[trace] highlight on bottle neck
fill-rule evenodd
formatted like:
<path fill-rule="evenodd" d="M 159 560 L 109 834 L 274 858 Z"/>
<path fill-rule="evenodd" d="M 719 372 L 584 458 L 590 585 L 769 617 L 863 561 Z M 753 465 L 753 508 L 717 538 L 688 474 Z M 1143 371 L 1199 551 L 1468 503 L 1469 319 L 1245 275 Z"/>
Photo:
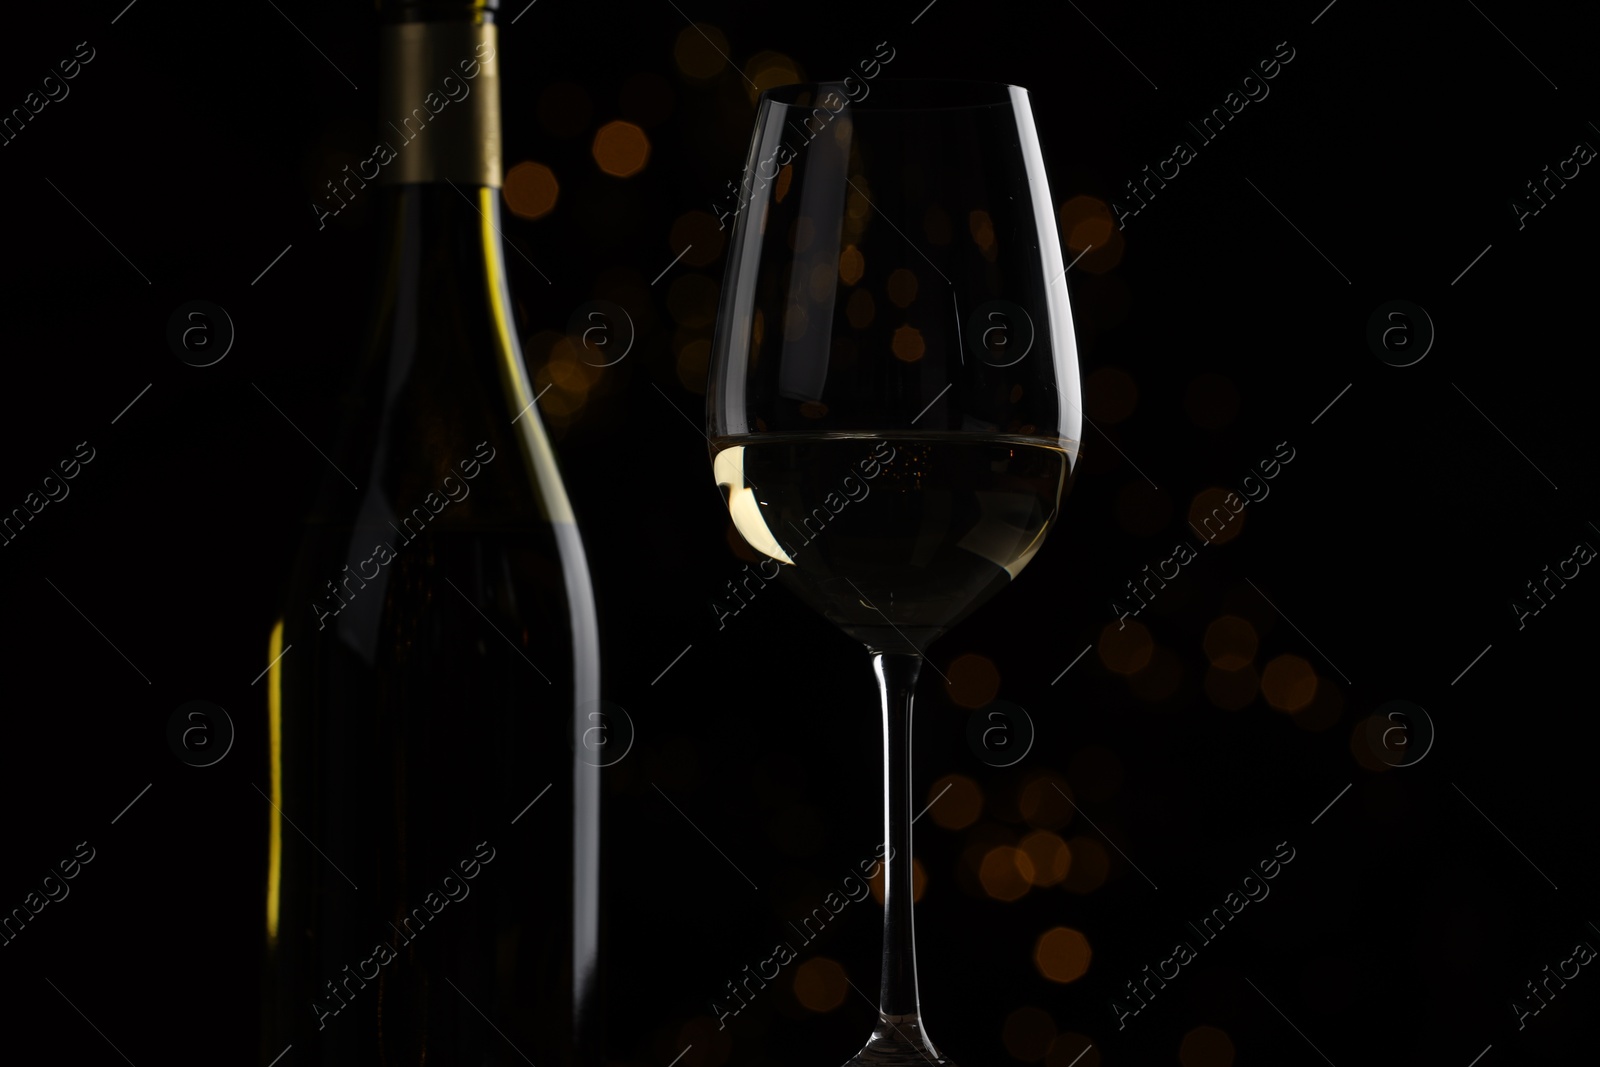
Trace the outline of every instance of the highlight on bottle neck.
<path fill-rule="evenodd" d="M 382 180 L 390 184 L 444 182 L 500 188 L 503 171 L 500 119 L 497 27 L 492 18 L 496 0 L 478 0 L 468 3 L 399 3 L 386 7 L 386 23 L 382 28 L 379 152 L 387 151 Z M 406 20 L 405 15 L 430 13 L 438 20 Z"/>

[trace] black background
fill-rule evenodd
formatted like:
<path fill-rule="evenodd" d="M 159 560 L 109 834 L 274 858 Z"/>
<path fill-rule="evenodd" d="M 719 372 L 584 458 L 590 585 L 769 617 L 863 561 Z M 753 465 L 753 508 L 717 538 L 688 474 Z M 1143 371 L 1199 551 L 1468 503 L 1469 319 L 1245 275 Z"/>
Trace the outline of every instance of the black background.
<path fill-rule="evenodd" d="M 721 280 L 723 259 L 685 258 L 672 227 L 737 177 L 754 108 L 738 72 L 687 79 L 673 62 L 688 17 L 718 28 L 736 64 L 775 49 L 812 77 L 839 77 L 886 39 L 897 54 L 884 76 L 998 79 L 1030 88 L 1055 200 L 1112 198 L 1283 40 L 1294 61 L 1124 229 L 1120 263 L 1069 273 L 1092 432 L 1061 524 L 1021 581 L 930 651 L 939 671 L 971 652 L 994 662 L 1003 698 L 1028 709 L 1039 736 L 1016 768 L 987 768 L 965 745 L 968 711 L 925 669 L 917 731 L 917 793 L 952 772 L 979 784 L 987 807 L 968 831 L 917 824 L 927 888 L 918 912 L 924 1009 L 934 1038 L 958 1064 L 1020 1062 L 1001 1035 L 1018 1007 L 1042 1009 L 1060 1035 L 1046 1062 L 1172 1063 L 1195 1026 L 1224 1030 L 1240 1063 L 1554 1063 L 1593 1045 L 1600 981 L 1586 968 L 1520 1031 L 1510 1002 L 1581 939 L 1600 944 L 1589 722 L 1596 708 L 1592 615 L 1600 584 L 1587 567 L 1519 631 L 1511 598 L 1581 541 L 1600 546 L 1591 443 L 1596 182 L 1587 166 L 1519 230 L 1511 199 L 1582 140 L 1597 145 L 1592 18 L 1560 5 L 1146 5 L 923 2 L 882 6 L 540 3 L 501 30 L 507 163 L 540 160 L 562 181 L 557 209 L 537 222 L 506 216 L 506 234 L 551 280 L 510 256 L 524 336 L 565 328 L 572 310 L 597 295 L 633 294 L 639 340 L 558 441 L 592 559 L 604 627 L 606 692 L 638 725 L 637 747 L 610 775 L 611 1058 L 637 1065 L 783 1064 L 842 1063 L 869 1031 L 875 1009 L 853 991 L 828 1013 L 801 1008 L 784 977 L 718 1032 L 709 1002 L 875 848 L 878 722 L 866 657 L 782 592 L 767 592 L 719 632 L 710 602 L 738 569 L 700 435 L 704 392 L 679 378 L 676 350 L 707 332 L 676 328 L 666 299 L 676 275 Z M 256 1046 L 255 996 L 265 845 L 263 656 L 299 517 L 326 465 L 307 441 L 332 441 L 342 374 L 362 335 L 374 241 L 361 201 L 319 233 L 310 203 L 328 179 L 369 151 L 377 108 L 374 17 L 361 4 L 98 2 L 11 11 L 0 48 L 0 109 L 10 110 L 85 39 L 96 58 L 0 154 L 5 240 L 0 506 L 9 512 L 85 439 L 96 458 L 1 554 L 6 594 L 2 909 L 9 911 L 81 840 L 96 859 L 0 956 L 9 1041 L 86 1062 L 234 1062 L 272 1059 Z M 1158 648 L 1147 669 L 1125 679 L 1094 653 L 1122 583 L 1173 552 L 1195 493 L 1237 481 L 1284 440 L 1296 451 L 1234 539 L 1203 551 L 1140 617 Z M 972 843 L 1017 841 L 1017 789 L 1042 775 L 1074 791 L 1082 808 L 1059 833 L 1111 841 L 1109 876 L 1089 893 L 1038 887 L 1011 904 L 985 897 L 968 869 Z M 1206 695 L 1205 627 L 1223 613 L 1247 617 L 1262 636 L 1256 664 L 1301 655 L 1320 679 L 1312 710 L 1218 709 Z M 1296 860 L 1122 1031 L 1110 1000 L 1283 840 Z M 206 770 L 183 766 L 166 746 L 168 715 L 193 698 L 221 704 L 239 731 L 228 758 Z M 193 298 L 225 306 L 238 332 L 228 358 L 204 370 L 182 364 L 165 343 L 169 316 Z M 1364 741 L 1368 715 L 1397 698 L 1427 709 L 1433 747 L 1414 765 L 1382 770 Z M 1425 307 L 1438 336 L 1422 362 L 1394 368 L 1367 345 L 1368 316 L 1395 298 Z M 870 996 L 877 952 L 872 906 L 857 904 L 801 955 L 831 957 Z M 601 175 L 587 152 L 595 128 L 636 117 L 653 144 L 647 168 L 627 180 Z M 1031 959 L 1036 938 L 1056 925 L 1082 930 L 1094 950 L 1088 973 L 1068 985 L 1045 981 Z M 592 112 L 564 137 L 540 123 L 540 94 L 559 81 L 582 87 Z"/>

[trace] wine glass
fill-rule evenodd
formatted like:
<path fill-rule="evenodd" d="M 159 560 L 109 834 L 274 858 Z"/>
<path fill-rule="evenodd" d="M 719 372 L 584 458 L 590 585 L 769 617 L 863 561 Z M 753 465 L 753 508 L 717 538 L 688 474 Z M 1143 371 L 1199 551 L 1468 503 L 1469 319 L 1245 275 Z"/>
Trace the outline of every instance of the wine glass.
<path fill-rule="evenodd" d="M 926 646 L 1008 584 L 1037 552 L 1055 519 L 1078 453 L 1082 415 L 1075 343 L 1055 216 L 1026 91 L 1016 86 L 948 81 L 791 84 L 762 93 L 743 177 L 718 211 L 733 228 L 710 365 L 707 404 L 714 473 L 738 531 L 764 557 L 758 573 L 781 582 L 868 649 L 879 688 L 884 730 L 885 920 L 879 1025 L 850 1065 L 944 1064 L 920 1019 L 912 919 L 910 724 L 913 694 Z"/>

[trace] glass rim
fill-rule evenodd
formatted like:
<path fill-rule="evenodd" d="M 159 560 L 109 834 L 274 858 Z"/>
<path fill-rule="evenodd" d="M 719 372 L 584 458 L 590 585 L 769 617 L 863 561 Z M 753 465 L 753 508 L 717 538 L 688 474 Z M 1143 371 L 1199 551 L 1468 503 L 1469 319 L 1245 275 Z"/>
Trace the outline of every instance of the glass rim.
<path fill-rule="evenodd" d="M 829 93 L 835 93 L 845 101 L 841 109 L 862 112 L 931 112 L 1012 107 L 1030 97 L 1026 87 L 998 81 L 938 78 L 894 78 L 872 79 L 851 76 L 843 79 L 789 83 L 762 91 L 758 98 L 758 107 L 769 104 L 786 108 L 811 107 Z M 854 81 L 859 88 L 853 93 L 850 86 Z M 802 102 L 801 98 L 808 95 L 811 102 Z M 861 86 L 867 87 L 865 94 L 858 91 Z"/>

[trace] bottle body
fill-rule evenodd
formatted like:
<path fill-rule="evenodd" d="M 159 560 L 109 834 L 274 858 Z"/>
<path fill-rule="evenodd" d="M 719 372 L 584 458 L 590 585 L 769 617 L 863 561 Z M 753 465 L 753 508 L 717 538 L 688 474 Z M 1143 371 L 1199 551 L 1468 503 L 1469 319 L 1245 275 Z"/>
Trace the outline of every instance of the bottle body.
<path fill-rule="evenodd" d="M 465 181 L 409 180 L 376 190 L 390 244 L 378 290 L 373 331 L 344 410 L 344 434 L 305 528 L 281 622 L 272 637 L 268 720 L 271 752 L 263 1064 L 293 1043 L 297 1063 L 356 1064 L 581 1063 L 577 1036 L 592 998 L 598 942 L 599 768 L 583 760 L 573 732 L 599 701 L 598 634 L 585 554 L 531 396 L 511 320 L 499 240 L 497 187 Z"/>

